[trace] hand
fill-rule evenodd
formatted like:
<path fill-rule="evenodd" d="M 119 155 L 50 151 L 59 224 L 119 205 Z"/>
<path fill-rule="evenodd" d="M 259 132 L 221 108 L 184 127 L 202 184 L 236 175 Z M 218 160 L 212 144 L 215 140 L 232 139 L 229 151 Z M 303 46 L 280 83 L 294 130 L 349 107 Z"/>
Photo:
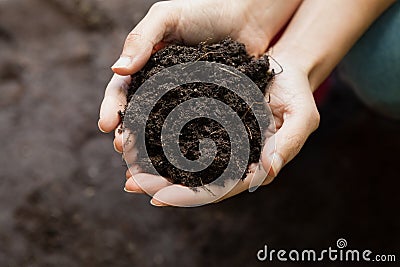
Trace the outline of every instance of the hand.
<path fill-rule="evenodd" d="M 292 159 L 298 153 L 308 137 L 318 126 L 319 122 L 319 114 L 316 107 L 311 90 L 307 72 L 299 65 L 294 62 L 287 61 L 278 55 L 274 55 L 277 61 L 283 65 L 284 70 L 282 74 L 276 76 L 275 80 L 270 90 L 270 105 L 275 121 L 277 132 L 271 137 L 267 141 L 262 153 L 261 161 L 262 165 L 254 164 L 250 167 L 251 171 L 243 181 L 239 181 L 228 194 L 220 198 L 224 188 L 215 186 L 207 188 L 210 190 L 202 190 L 196 192 L 189 188 L 179 185 L 174 185 L 170 183 L 165 179 L 159 176 L 142 173 L 137 169 L 132 169 L 127 171 L 127 180 L 125 187 L 128 192 L 134 192 L 138 193 L 145 192 L 154 197 L 151 202 L 153 205 L 160 206 L 172 205 L 177 206 L 192 206 L 201 203 L 217 202 L 230 197 L 251 188 L 255 180 L 264 179 L 263 185 L 269 184 L 278 173 L 283 166 Z M 269 170 L 267 175 L 264 169 Z"/>
<path fill-rule="evenodd" d="M 116 73 L 107 87 L 100 113 L 99 128 L 106 132 L 112 131 L 120 124 L 118 111 L 124 108 L 126 101 L 126 89 L 130 81 L 129 76 L 118 76 L 133 73 L 141 68 L 155 50 L 159 49 L 169 42 L 181 42 L 189 44 L 211 39 L 217 41 L 229 35 L 233 38 L 245 44 L 250 54 L 259 55 L 265 50 L 272 38 L 296 9 L 298 4 L 294 0 L 291 7 L 286 4 L 275 4 L 283 1 L 262 1 L 269 4 L 264 10 L 254 5 L 244 5 L 253 1 L 240 1 L 230 2 L 229 7 L 225 1 L 217 3 L 221 5 L 220 9 L 207 1 L 178 1 L 174 2 L 162 2 L 152 8 L 147 15 L 131 33 L 128 37 L 121 57 L 112 68 Z M 263 152 L 262 165 L 258 166 L 254 164 L 250 167 L 252 171 L 245 180 L 238 183 L 224 198 L 232 196 L 249 188 L 254 180 L 264 180 L 267 174 L 262 167 L 268 170 L 269 177 L 262 184 L 268 184 L 276 175 L 282 166 L 296 154 L 313 128 L 302 135 L 284 133 L 288 131 L 279 131 L 266 145 Z M 126 173 L 128 178 L 133 174 L 136 182 L 132 179 L 128 179 L 126 186 L 126 190 L 141 192 L 145 191 L 154 196 L 152 204 L 173 203 L 186 206 L 205 201 L 211 196 L 208 192 L 194 195 L 192 190 L 178 185 L 171 185 L 163 177 L 138 173 L 140 171 L 132 169 Z M 285 83 L 289 84 L 282 74 L 276 81 L 271 89 L 271 106 L 277 121 L 277 127 L 290 130 L 297 127 L 291 115 L 296 108 L 296 103 L 287 98 L 296 92 L 285 89 L 291 93 L 285 96 L 275 88 L 286 87 Z M 117 151 L 122 152 L 122 136 L 116 130 L 116 138 L 113 143 Z M 284 119 L 292 120 L 293 127 L 285 126 Z M 274 154 L 275 148 L 272 141 L 276 139 L 277 153 Z M 313 103 L 312 96 L 309 92 L 311 99 L 301 104 Z M 264 27 L 264 22 L 269 21 L 271 27 Z M 218 187 L 211 190 L 218 195 Z M 218 22 L 218 31 L 212 26 Z M 261 10 L 266 14 L 256 16 Z M 166 8 L 172 12 L 165 12 Z M 290 148 L 293 143 L 295 148 Z M 138 188 L 137 183 L 143 188 Z M 263 22 L 261 19 L 265 15 Z"/>
<path fill-rule="evenodd" d="M 183 43 L 188 45 L 206 41 L 212 42 L 221 40 L 228 36 L 235 40 L 244 43 L 249 53 L 256 56 L 264 53 L 270 42 L 273 38 L 288 21 L 300 4 L 300 0 L 283 1 L 267 0 L 223 0 L 219 1 L 207 0 L 180 0 L 159 2 L 152 6 L 148 13 L 144 18 L 128 35 L 120 58 L 111 69 L 116 73 L 107 87 L 100 111 L 100 118 L 98 124 L 100 130 L 104 132 L 114 131 L 120 122 L 118 111 L 123 110 L 126 103 L 126 88 L 131 78 L 121 76 L 128 76 L 138 71 L 145 65 L 152 53 L 158 50 L 167 44 L 172 42 Z"/>

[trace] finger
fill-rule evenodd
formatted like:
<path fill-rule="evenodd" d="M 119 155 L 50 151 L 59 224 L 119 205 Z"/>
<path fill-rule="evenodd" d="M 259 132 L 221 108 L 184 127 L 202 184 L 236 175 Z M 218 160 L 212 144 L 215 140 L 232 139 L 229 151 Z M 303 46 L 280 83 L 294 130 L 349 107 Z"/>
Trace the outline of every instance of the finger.
<path fill-rule="evenodd" d="M 236 185 L 242 182 L 242 181 L 236 179 L 226 180 L 224 186 L 212 184 L 205 185 L 200 187 L 192 188 L 187 187 L 180 185 L 173 185 L 165 187 L 155 193 L 150 203 L 155 206 L 167 206 L 188 207 L 192 207 L 199 206 L 215 202 L 222 198 L 229 192 L 234 189 Z M 244 186 L 242 192 L 247 188 Z M 236 192 L 239 193 L 239 190 Z"/>
<path fill-rule="evenodd" d="M 150 202 L 153 206 L 166 206 L 189 207 L 193 207 L 202 205 L 213 202 L 217 200 L 213 194 L 202 189 L 198 190 L 200 191 L 195 191 L 191 188 L 180 185 L 172 185 L 162 189 L 155 193 L 153 197 Z"/>
<path fill-rule="evenodd" d="M 135 147 L 134 147 L 128 152 L 124 151 L 123 154 L 123 158 L 128 166 L 132 166 L 132 165 L 140 163 L 138 161 L 138 155 L 139 153 L 137 148 Z"/>
<path fill-rule="evenodd" d="M 135 175 L 139 174 L 139 173 L 143 172 L 139 165 L 138 164 L 134 164 L 130 166 L 126 171 L 126 179 L 128 179 Z"/>
<path fill-rule="evenodd" d="M 241 180 L 236 184 L 234 188 L 221 198 L 214 202 L 219 202 L 234 196 L 246 190 L 250 192 L 254 192 L 259 186 L 269 184 L 274 179 L 268 178 L 266 172 L 262 169 L 264 168 L 259 166 L 263 164 L 256 164 L 254 163 L 249 166 L 249 171 L 246 176 L 244 180 Z M 260 171 L 260 167 L 263 171 L 261 173 Z"/>
<path fill-rule="evenodd" d="M 123 128 L 122 124 L 121 124 L 115 129 L 114 134 L 114 142 L 113 140 L 115 150 L 120 153 L 124 152 L 124 155 L 128 153 L 133 149 L 135 144 L 136 144 L 136 140 L 135 135 L 131 133 L 131 131 L 127 128 Z"/>
<path fill-rule="evenodd" d="M 138 193 L 146 193 L 152 197 L 155 193 L 163 188 L 167 187 L 171 185 L 171 183 L 164 178 L 160 176 L 144 173 L 140 173 L 133 176 L 126 181 L 125 187 L 128 191 Z"/>
<path fill-rule="evenodd" d="M 115 143 L 122 144 L 123 158 L 128 166 L 132 166 L 138 164 L 138 159 L 139 151 L 137 147 L 135 146 L 136 142 L 136 140 L 135 135 L 130 133 L 129 129 L 125 129 L 122 135 L 122 139 L 120 136 L 118 139 L 115 139 Z"/>
<path fill-rule="evenodd" d="M 124 128 L 122 133 L 118 137 L 118 138 L 117 142 L 123 147 L 123 151 L 127 153 L 128 153 L 133 149 L 135 148 L 136 141 L 136 137 L 131 131 L 129 128 Z"/>
<path fill-rule="evenodd" d="M 297 111 L 292 113 L 284 113 L 284 121 L 281 127 L 273 137 L 269 138 L 263 149 L 262 156 L 262 163 L 264 168 L 267 172 L 269 177 L 275 177 L 284 165 L 294 158 L 298 153 L 311 133 L 318 127 L 319 121 L 319 115 L 315 105 L 311 103 L 308 108 L 303 108 L 301 112 Z"/>
<path fill-rule="evenodd" d="M 162 41 L 158 43 L 153 47 L 152 54 L 153 54 L 162 49 L 166 47 L 167 45 L 167 43 Z"/>
<path fill-rule="evenodd" d="M 238 181 L 238 182 L 233 189 L 223 196 L 215 201 L 213 202 L 217 203 L 229 198 L 230 198 L 244 191 L 249 189 L 249 184 L 252 178 L 253 174 L 254 173 L 248 173 L 245 179 L 243 180 Z"/>
<path fill-rule="evenodd" d="M 105 95 L 101 105 L 99 118 L 98 125 L 99 129 L 103 132 L 110 132 L 116 128 L 120 122 L 120 117 L 118 113 L 119 111 L 123 111 L 125 109 L 126 101 L 126 97 L 127 91 L 131 82 L 131 76 L 122 76 L 114 74 L 112 78 L 106 88 Z"/>
<path fill-rule="evenodd" d="M 164 43 L 163 40 L 166 34 L 171 35 L 175 26 L 177 25 L 178 9 L 174 8 L 173 3 L 169 2 L 158 2 L 152 6 L 148 13 L 143 19 L 129 34 L 125 42 L 121 56 L 112 67 L 113 71 L 121 75 L 129 75 L 134 73 L 141 69 L 146 63 L 154 50 L 162 47 Z"/>
<path fill-rule="evenodd" d="M 123 141 L 122 142 L 123 137 L 123 133 L 122 135 L 123 129 L 122 131 L 122 126 L 120 123 L 116 129 L 115 128 L 114 135 L 114 141 L 113 139 L 114 150 L 119 153 L 122 153 L 123 151 L 123 145 L 122 147 Z"/>
<path fill-rule="evenodd" d="M 257 163 L 248 174 L 244 180 L 232 180 L 223 186 L 215 185 L 209 185 L 198 187 L 194 190 L 191 188 L 179 185 L 173 185 L 163 188 L 156 193 L 150 203 L 155 206 L 167 206 L 190 207 L 198 206 L 212 203 L 216 203 L 236 195 L 250 188 L 251 188 L 250 184 L 258 166 Z M 263 185 L 273 181 L 269 178 L 267 183 L 265 181 L 266 175 L 264 175 L 262 179 L 264 181 Z"/>
<path fill-rule="evenodd" d="M 248 188 L 249 192 L 254 192 L 259 186 L 263 185 L 268 175 L 268 174 L 264 168 L 262 162 L 260 161 L 254 169 L 252 177 L 248 177 L 247 180 L 249 180 L 249 183 Z M 268 168 L 270 167 L 269 165 Z"/>

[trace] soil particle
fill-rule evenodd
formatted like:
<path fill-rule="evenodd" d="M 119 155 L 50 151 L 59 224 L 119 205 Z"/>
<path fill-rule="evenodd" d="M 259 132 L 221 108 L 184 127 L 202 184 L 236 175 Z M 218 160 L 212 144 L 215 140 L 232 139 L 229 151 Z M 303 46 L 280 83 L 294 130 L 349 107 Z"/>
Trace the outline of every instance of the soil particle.
<path fill-rule="evenodd" d="M 179 145 L 182 155 L 190 160 L 197 160 L 204 153 L 215 153 L 215 157 L 212 163 L 206 168 L 197 172 L 190 172 L 179 169 L 169 162 L 163 151 L 164 147 L 161 141 L 160 134 L 165 120 L 170 112 L 180 104 L 191 99 L 202 97 L 212 98 L 223 102 L 236 112 L 241 119 L 246 128 L 250 145 L 250 155 L 246 160 L 247 164 L 259 162 L 262 146 L 262 135 L 256 119 L 250 107 L 237 95 L 230 90 L 215 84 L 195 82 L 181 85 L 169 91 L 157 102 L 147 120 L 145 134 L 138 132 L 133 133 L 138 137 L 145 136 L 146 148 L 138 147 L 138 162 L 151 162 L 159 174 L 173 183 L 191 187 L 196 187 L 211 183 L 219 177 L 227 167 L 231 157 L 232 150 L 229 136 L 220 123 L 208 118 L 198 118 L 186 124 L 179 135 Z M 132 82 L 128 92 L 128 104 L 133 95 L 143 83 L 155 74 L 166 68 L 182 63 L 205 61 L 220 63 L 233 67 L 250 78 L 264 94 L 275 72 L 269 70 L 269 61 L 266 55 L 257 59 L 248 55 L 244 45 L 229 38 L 218 43 L 209 45 L 202 43 L 194 47 L 179 45 L 171 45 L 155 53 L 141 71 L 132 76 Z M 215 145 L 200 149 L 202 138 L 212 139 Z M 145 164 L 141 164 L 142 170 L 146 172 L 151 172 Z M 142 114 L 135 114 L 136 117 Z M 242 177 L 246 176 L 245 172 Z M 147 149 L 148 159 L 146 154 Z"/>

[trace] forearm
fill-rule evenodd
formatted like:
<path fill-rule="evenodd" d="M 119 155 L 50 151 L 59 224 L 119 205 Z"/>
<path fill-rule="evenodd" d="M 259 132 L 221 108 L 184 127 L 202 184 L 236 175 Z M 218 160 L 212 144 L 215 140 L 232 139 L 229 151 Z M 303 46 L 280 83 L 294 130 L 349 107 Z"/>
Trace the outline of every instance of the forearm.
<path fill-rule="evenodd" d="M 273 54 L 282 59 L 286 62 L 295 60 L 304 70 L 308 74 L 312 90 L 315 90 L 319 85 L 329 74 L 354 44 L 368 28 L 395 0 L 330 0 L 326 1 L 316 0 L 308 0 L 303 2 L 285 32 L 276 45 L 273 50 Z"/>
<path fill-rule="evenodd" d="M 256 0 L 238 0 L 245 5 L 247 23 L 252 20 L 256 21 L 264 29 L 268 36 L 268 39 L 271 41 L 275 36 L 287 23 L 304 0 L 280 0 L 276 1 Z"/>

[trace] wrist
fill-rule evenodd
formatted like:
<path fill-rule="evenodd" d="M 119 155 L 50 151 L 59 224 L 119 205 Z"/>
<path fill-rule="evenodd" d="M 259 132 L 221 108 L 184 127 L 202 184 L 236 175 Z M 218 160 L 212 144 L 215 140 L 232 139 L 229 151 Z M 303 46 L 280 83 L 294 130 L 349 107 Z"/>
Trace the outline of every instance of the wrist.
<path fill-rule="evenodd" d="M 296 43 L 287 44 L 283 42 L 279 41 L 275 46 L 270 49 L 269 53 L 274 60 L 283 68 L 283 72 L 288 69 L 294 69 L 302 73 L 308 78 L 310 84 L 310 88 L 313 93 L 318 87 L 321 82 L 325 79 L 318 75 L 318 73 L 314 71 L 318 68 L 320 60 L 315 53 L 300 45 Z M 275 69 L 276 73 L 279 70 Z"/>
<path fill-rule="evenodd" d="M 357 40 L 375 19 L 387 8 L 395 1 L 393 0 L 383 1 L 375 0 L 367 1 L 357 0 L 345 5 L 342 0 L 330 1 L 309 0 L 304 2 L 296 13 L 285 32 L 273 49 L 277 59 L 282 58 L 285 63 L 299 67 L 307 74 L 313 92 L 320 85 L 331 72 Z"/>

